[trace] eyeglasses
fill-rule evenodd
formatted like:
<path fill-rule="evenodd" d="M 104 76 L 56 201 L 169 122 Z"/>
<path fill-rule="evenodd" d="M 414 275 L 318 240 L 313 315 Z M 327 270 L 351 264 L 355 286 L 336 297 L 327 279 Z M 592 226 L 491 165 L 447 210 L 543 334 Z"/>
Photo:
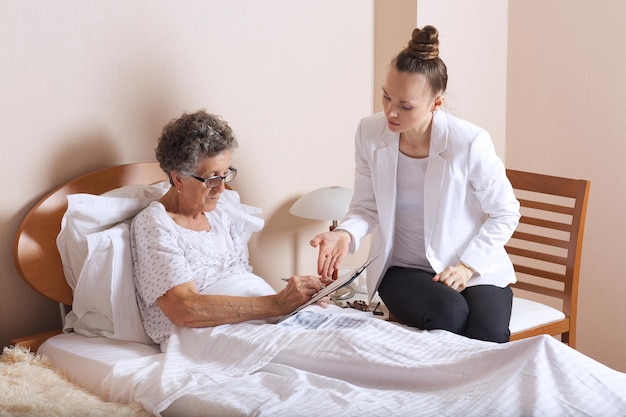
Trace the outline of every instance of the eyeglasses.
<path fill-rule="evenodd" d="M 228 171 L 224 176 L 214 176 L 207 178 L 203 178 L 199 176 L 192 174 L 190 176 L 195 179 L 199 181 L 204 183 L 207 188 L 212 188 L 216 187 L 220 185 L 222 181 L 228 183 L 235 179 L 237 173 L 237 169 L 231 167 Z"/>

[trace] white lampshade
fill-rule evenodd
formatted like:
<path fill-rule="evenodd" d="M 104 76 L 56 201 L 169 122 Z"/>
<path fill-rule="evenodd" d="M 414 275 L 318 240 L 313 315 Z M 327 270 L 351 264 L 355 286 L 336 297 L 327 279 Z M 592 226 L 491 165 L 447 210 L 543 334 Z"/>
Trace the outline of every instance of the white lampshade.
<path fill-rule="evenodd" d="M 296 216 L 309 219 L 322 220 L 330 220 L 334 222 L 342 219 L 348 211 L 350 202 L 352 198 L 353 193 L 352 189 L 336 186 L 331 186 L 314 190 L 302 196 L 293 204 L 289 210 L 290 213 Z"/>

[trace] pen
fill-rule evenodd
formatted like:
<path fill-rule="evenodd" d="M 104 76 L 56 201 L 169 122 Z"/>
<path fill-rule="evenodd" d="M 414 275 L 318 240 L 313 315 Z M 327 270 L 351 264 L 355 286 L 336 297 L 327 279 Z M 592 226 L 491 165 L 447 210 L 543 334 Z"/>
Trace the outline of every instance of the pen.
<path fill-rule="evenodd" d="M 289 278 L 281 278 L 282 281 L 288 282 L 289 280 Z M 320 288 L 320 291 L 326 287 L 323 284 Z"/>

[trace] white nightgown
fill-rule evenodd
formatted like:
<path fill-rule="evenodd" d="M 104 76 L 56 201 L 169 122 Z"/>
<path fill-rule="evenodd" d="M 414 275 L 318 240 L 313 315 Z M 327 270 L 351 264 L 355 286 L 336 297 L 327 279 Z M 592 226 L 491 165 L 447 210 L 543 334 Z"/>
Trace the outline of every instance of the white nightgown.
<path fill-rule="evenodd" d="M 194 231 L 181 227 L 172 220 L 161 203 L 155 201 L 137 215 L 133 221 L 131 229 L 131 246 L 134 268 L 134 278 L 137 291 L 137 299 L 146 333 L 164 350 L 174 325 L 156 304 L 156 300 L 173 287 L 193 281 L 199 293 L 250 296 L 274 294 L 274 289 L 261 278 L 253 274 L 247 258 L 247 251 L 230 217 L 218 207 L 214 211 L 205 213 L 211 227 L 210 231 Z"/>

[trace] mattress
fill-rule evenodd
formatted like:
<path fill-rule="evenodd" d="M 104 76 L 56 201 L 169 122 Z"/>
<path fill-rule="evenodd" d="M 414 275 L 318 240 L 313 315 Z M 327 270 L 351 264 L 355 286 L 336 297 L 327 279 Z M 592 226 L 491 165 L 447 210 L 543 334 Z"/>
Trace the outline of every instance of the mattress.
<path fill-rule="evenodd" d="M 125 403 L 133 402 L 132 391 L 127 388 L 132 387 L 136 372 L 144 367 L 156 362 L 163 355 L 157 345 L 150 345 L 116 340 L 103 337 L 88 337 L 75 333 L 68 333 L 55 336 L 49 339 L 40 346 L 37 353 L 47 356 L 58 369 L 71 376 L 71 380 L 107 401 L 115 401 Z M 111 381 L 111 375 L 115 375 L 115 381 Z"/>

